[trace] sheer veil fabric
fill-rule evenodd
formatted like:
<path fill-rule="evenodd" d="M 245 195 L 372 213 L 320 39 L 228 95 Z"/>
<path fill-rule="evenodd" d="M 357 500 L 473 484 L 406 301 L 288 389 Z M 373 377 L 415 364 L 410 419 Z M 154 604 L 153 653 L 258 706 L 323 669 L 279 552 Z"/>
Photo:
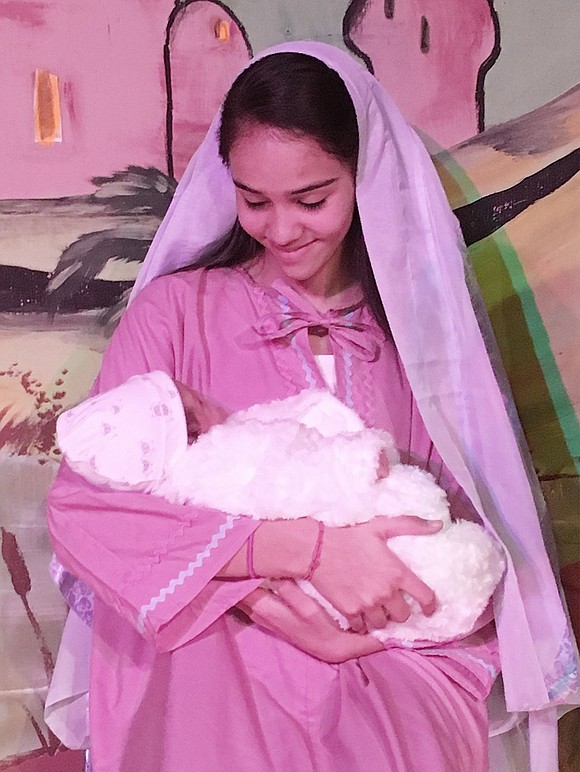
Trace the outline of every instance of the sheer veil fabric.
<path fill-rule="evenodd" d="M 509 397 L 500 389 L 471 301 L 464 268 L 465 251 L 461 235 L 427 151 L 378 82 L 350 56 L 329 45 L 312 42 L 297 42 L 268 48 L 256 58 L 291 50 L 316 57 L 341 74 L 352 98 L 359 122 L 360 148 L 357 181 L 357 202 L 368 252 L 393 336 L 426 427 L 442 458 L 473 503 L 487 527 L 503 542 L 508 556 L 508 571 L 494 602 L 507 710 L 514 713 L 531 712 L 530 726 L 535 770 L 554 772 L 558 767 L 553 753 L 556 725 L 556 705 L 579 704 L 576 650 L 544 544 L 532 488 L 508 412 Z M 153 279 L 195 262 L 195 254 L 228 231 L 235 221 L 235 195 L 230 173 L 220 160 L 217 147 L 218 114 L 180 182 L 170 208 L 153 242 L 133 290 L 132 297 Z"/>
<path fill-rule="evenodd" d="M 465 279 L 464 262 L 465 251 L 458 226 L 426 150 L 378 82 L 349 56 L 331 46 L 310 42 L 300 42 L 268 48 L 257 58 L 283 51 L 295 51 L 318 57 L 341 75 L 354 102 L 359 124 L 360 148 L 357 181 L 357 202 L 369 255 L 393 335 L 426 426 L 443 459 L 471 499 L 485 523 L 501 539 L 508 552 L 509 569 L 495 604 L 507 709 L 515 712 L 540 711 L 558 703 L 578 701 L 574 644 L 545 549 L 532 489 L 505 404 L 510 400 L 500 389 L 475 315 Z M 221 163 L 217 151 L 218 115 L 186 171 L 169 211 L 156 236 L 134 288 L 134 294 L 154 278 L 192 262 L 201 249 L 227 231 L 235 220 L 234 188 L 227 168 Z"/>

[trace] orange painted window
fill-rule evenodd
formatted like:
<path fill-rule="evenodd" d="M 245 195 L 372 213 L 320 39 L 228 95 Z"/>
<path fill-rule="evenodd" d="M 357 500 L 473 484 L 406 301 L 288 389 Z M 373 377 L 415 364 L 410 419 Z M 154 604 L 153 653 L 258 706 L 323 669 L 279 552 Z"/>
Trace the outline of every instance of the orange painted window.
<path fill-rule="evenodd" d="M 228 21 L 224 20 L 218 20 L 214 26 L 214 34 L 217 39 L 222 42 L 227 42 L 230 37 L 230 25 Z"/>
<path fill-rule="evenodd" d="M 59 81 L 58 76 L 45 70 L 36 69 L 35 74 L 34 97 L 35 141 L 46 146 L 62 141 L 62 128 Z"/>

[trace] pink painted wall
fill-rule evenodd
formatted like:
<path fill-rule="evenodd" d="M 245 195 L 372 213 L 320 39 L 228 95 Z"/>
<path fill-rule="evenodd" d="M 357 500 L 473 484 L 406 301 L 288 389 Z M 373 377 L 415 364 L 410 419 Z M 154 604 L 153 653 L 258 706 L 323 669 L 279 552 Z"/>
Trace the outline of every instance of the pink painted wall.
<path fill-rule="evenodd" d="M 163 52 L 166 25 L 173 7 L 173 0 L 102 0 L 88 9 L 84 3 L 61 0 L 0 0 L 0 70 L 5 100 L 0 115 L 0 198 L 42 198 L 83 194 L 92 191 L 91 176 L 110 174 L 131 164 L 167 169 L 165 150 L 165 121 L 166 97 Z M 372 59 L 376 74 L 401 107 L 407 118 L 445 148 L 477 133 L 475 93 L 478 68 L 493 49 L 494 31 L 487 0 L 410 0 L 392 3 L 393 19 L 386 18 L 384 0 L 370 0 L 352 39 Z M 225 11 L 210 1 L 190 3 L 172 28 L 172 78 L 174 90 L 174 158 L 177 177 L 199 143 L 226 89 L 249 55 L 242 35 Z M 48 147 L 34 143 L 33 81 L 36 68 L 48 70 L 61 78 L 63 141 Z M 430 52 L 420 51 L 421 16 L 429 21 Z M 229 22 L 229 40 L 216 39 L 215 28 L 219 20 Z M 253 10 L 238 1 L 231 4 L 248 16 Z M 337 15 L 347 9 L 337 4 Z"/>
<path fill-rule="evenodd" d="M 108 175 L 131 164 L 167 169 L 165 149 L 166 92 L 163 53 L 166 26 L 174 5 L 172 0 L 101 0 L 88 9 L 85 3 L 66 0 L 0 0 L 0 78 L 4 100 L 0 114 L 0 198 L 38 198 L 77 195 L 92 191 L 91 176 Z M 371 58 L 376 73 L 410 121 L 444 148 L 477 134 L 476 84 L 478 71 L 494 47 L 494 31 L 488 0 L 369 0 L 351 38 Z M 246 42 L 226 11 L 213 2 L 192 2 L 178 15 L 171 34 L 174 105 L 174 158 L 177 177 L 201 139 L 227 87 L 248 58 Z M 33 82 L 36 68 L 49 70 L 61 79 L 63 141 L 48 147 L 34 143 Z M 231 0 L 228 4 L 242 20 L 256 22 L 251 1 Z M 429 24 L 429 51 L 420 50 L 422 16 Z M 216 23 L 226 22 L 230 29 L 226 41 L 216 38 Z M 336 1 L 337 19 L 345 12 L 348 3 Z M 390 19 L 384 11 L 389 5 L 394 12 Z"/>
<path fill-rule="evenodd" d="M 163 66 L 163 46 L 167 21 L 173 6 L 172 0 L 101 0 L 87 9 L 86 3 L 63 0 L 3 0 L 0 4 L 0 74 L 5 100 L 0 111 L 0 198 L 37 198 L 66 196 L 91 192 L 91 176 L 108 174 L 132 164 L 155 167 L 165 171 L 165 82 Z M 188 32 L 186 60 L 183 43 L 178 39 L 179 54 L 175 69 L 180 114 L 185 130 L 192 126 L 183 116 L 187 113 L 199 124 L 192 138 L 185 136 L 183 150 L 176 146 L 180 158 L 189 155 L 243 59 L 246 49 L 240 34 L 235 29 L 227 42 L 217 41 L 214 32 L 215 22 L 230 17 L 211 2 L 191 4 L 186 11 Z M 47 69 L 61 78 L 63 141 L 48 147 L 34 143 L 33 84 L 36 68 Z"/>
<path fill-rule="evenodd" d="M 174 160 L 176 177 L 180 177 L 194 150 L 199 146 L 229 87 L 237 74 L 248 61 L 249 56 L 246 44 L 238 27 L 219 9 L 210 2 L 191 4 L 177 18 L 171 34 L 171 75 L 173 99 Z M 225 24 L 229 40 L 223 41 L 217 38 L 215 32 L 219 19 Z"/>
<path fill-rule="evenodd" d="M 476 134 L 478 125 L 475 94 L 478 70 L 494 48 L 495 34 L 489 3 L 485 0 L 394 0 L 386 3 L 382 0 L 369 0 L 364 14 L 352 37 L 357 46 L 370 57 L 377 77 L 386 88 L 409 121 L 424 132 L 441 147 L 447 148 Z M 429 27 L 429 51 L 421 51 L 421 17 L 425 18 Z M 388 18 L 384 10 L 389 5 L 392 9 L 392 18 Z"/>

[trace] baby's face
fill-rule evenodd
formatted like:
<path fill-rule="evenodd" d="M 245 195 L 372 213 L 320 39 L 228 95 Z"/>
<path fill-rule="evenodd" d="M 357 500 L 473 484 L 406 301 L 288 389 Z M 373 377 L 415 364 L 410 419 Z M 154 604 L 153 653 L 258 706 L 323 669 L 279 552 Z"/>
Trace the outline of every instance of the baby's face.
<path fill-rule="evenodd" d="M 176 386 L 183 404 L 187 428 L 188 442 L 190 444 L 196 440 L 200 434 L 207 432 L 212 426 L 223 423 L 228 417 L 227 412 L 222 408 L 211 401 L 195 390 L 178 381 L 175 381 Z"/>
<path fill-rule="evenodd" d="M 380 451 L 379 459 L 377 469 L 377 481 L 383 480 L 388 476 L 390 468 L 389 462 L 386 450 L 384 449 Z"/>

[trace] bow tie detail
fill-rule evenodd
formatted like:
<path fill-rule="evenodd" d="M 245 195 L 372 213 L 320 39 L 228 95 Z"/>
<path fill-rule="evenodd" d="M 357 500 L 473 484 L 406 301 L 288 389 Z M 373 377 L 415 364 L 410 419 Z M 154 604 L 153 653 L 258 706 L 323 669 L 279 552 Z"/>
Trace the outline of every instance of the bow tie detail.
<path fill-rule="evenodd" d="M 366 322 L 350 320 L 344 316 L 338 316 L 334 314 L 313 315 L 303 309 L 286 312 L 272 313 L 263 318 L 254 328 L 264 339 L 271 341 L 279 341 L 305 329 L 321 337 L 328 334 L 338 346 L 364 361 L 373 361 L 377 358 L 382 337 L 376 327 Z"/>

